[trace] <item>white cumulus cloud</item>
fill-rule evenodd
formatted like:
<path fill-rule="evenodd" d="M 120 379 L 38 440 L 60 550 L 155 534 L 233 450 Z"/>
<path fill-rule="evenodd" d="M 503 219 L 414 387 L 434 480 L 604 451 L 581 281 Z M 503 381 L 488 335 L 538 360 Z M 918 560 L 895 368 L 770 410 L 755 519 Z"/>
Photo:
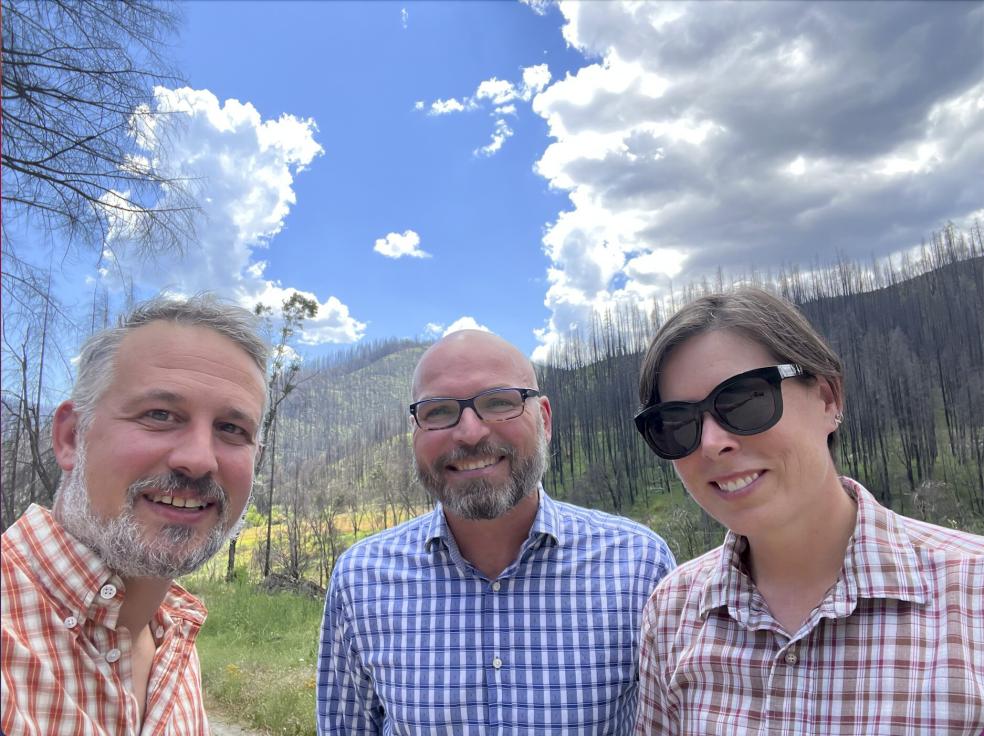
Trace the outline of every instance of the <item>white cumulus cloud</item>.
<path fill-rule="evenodd" d="M 499 151 L 506 140 L 515 133 L 505 120 L 504 116 L 517 114 L 516 102 L 528 103 L 549 85 L 551 74 L 547 64 L 539 64 L 521 69 L 522 82 L 517 83 L 493 77 L 479 83 L 473 95 L 461 98 L 438 99 L 432 102 L 428 110 L 427 115 L 443 115 L 491 108 L 489 113 L 495 120 L 489 143 L 474 150 L 476 156 L 491 156 Z M 422 110 L 426 106 L 422 100 L 415 104 L 415 109 Z"/>
<path fill-rule="evenodd" d="M 501 105 L 517 98 L 519 93 L 511 82 L 494 78 L 480 82 L 474 96 L 476 100 L 490 100 L 496 105 Z"/>
<path fill-rule="evenodd" d="M 980 77 L 980 40 L 984 31 L 984 11 L 979 4 L 939 3 L 872 4 L 830 3 L 643 3 L 630 0 L 559 3 L 565 40 L 587 58 L 583 67 L 548 86 L 549 78 L 532 68 L 524 71 L 524 88 L 542 90 L 532 95 L 532 109 L 546 121 L 552 141 L 534 167 L 554 189 L 567 192 L 571 204 L 548 225 L 542 244 L 549 259 L 545 303 L 552 316 L 538 333 L 538 358 L 572 329 L 586 327 L 594 315 L 623 303 L 645 306 L 671 287 L 709 275 L 811 263 L 843 253 L 864 260 L 910 248 L 948 221 L 965 222 L 984 200 L 984 85 Z"/>
<path fill-rule="evenodd" d="M 390 232 L 386 236 L 375 241 L 374 251 L 384 256 L 394 259 L 404 257 L 429 258 L 430 254 L 422 250 L 418 247 L 420 243 L 420 237 L 415 231 L 408 229 L 402 233 Z"/>
<path fill-rule="evenodd" d="M 430 107 L 429 114 L 434 115 L 443 115 L 463 111 L 466 107 L 454 97 L 446 100 L 439 99 L 433 102 Z"/>
<path fill-rule="evenodd" d="M 424 336 L 429 339 L 437 339 L 455 332 L 463 330 L 478 330 L 488 332 L 492 332 L 489 328 L 479 323 L 472 316 L 463 316 L 446 326 L 441 323 L 431 322 L 426 324 L 424 331 Z"/>
<path fill-rule="evenodd" d="M 453 322 L 444 329 L 442 335 L 443 336 L 462 330 L 478 330 L 488 332 L 492 332 L 489 328 L 479 323 L 472 316 L 462 316 Z"/>
<path fill-rule="evenodd" d="M 496 121 L 494 130 L 492 134 L 490 142 L 486 145 L 476 150 L 476 154 L 487 156 L 493 155 L 501 149 L 506 139 L 512 136 L 514 133 L 505 120 L 500 118 Z"/>
<path fill-rule="evenodd" d="M 520 0 L 521 3 L 528 6 L 535 14 L 542 16 L 546 14 L 548 8 L 553 0 Z"/>
<path fill-rule="evenodd" d="M 283 228 L 291 207 L 295 204 L 294 177 L 324 152 L 315 138 L 317 127 L 314 120 L 283 114 L 277 119 L 264 119 L 252 104 L 231 99 L 221 103 L 209 90 L 155 88 L 154 108 L 169 115 L 134 131 L 138 142 L 167 158 L 169 169 L 198 183 L 201 212 L 195 218 L 195 239 L 178 255 L 151 261 L 139 258 L 128 250 L 126 226 L 115 222 L 113 250 L 123 269 L 142 287 L 186 293 L 208 290 L 235 299 L 249 308 L 260 302 L 277 311 L 295 289 L 264 278 L 265 260 L 257 254 L 275 246 L 274 238 Z M 309 292 L 301 292 L 319 304 L 318 316 L 305 323 L 303 342 L 352 342 L 362 337 L 366 325 L 350 315 L 348 308 L 333 296 L 323 299 Z M 119 278 L 112 268 L 104 280 Z M 155 141 L 164 143 L 164 149 L 155 148 Z M 167 131 L 151 129 L 164 125 Z"/>

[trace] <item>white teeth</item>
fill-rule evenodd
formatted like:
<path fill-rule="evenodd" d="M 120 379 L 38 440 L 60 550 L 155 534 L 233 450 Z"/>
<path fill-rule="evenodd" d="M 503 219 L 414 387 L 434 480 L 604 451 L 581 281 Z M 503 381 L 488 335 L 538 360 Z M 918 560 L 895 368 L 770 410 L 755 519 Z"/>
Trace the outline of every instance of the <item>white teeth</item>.
<path fill-rule="evenodd" d="M 462 462 L 456 464 L 455 466 L 458 471 L 468 471 L 491 466 L 497 462 L 497 458 L 484 458 L 484 459 Z"/>
<path fill-rule="evenodd" d="M 757 479 L 761 474 L 756 472 L 744 477 L 743 477 L 727 482 L 717 482 L 718 487 L 727 492 L 734 492 L 743 489 Z"/>
<path fill-rule="evenodd" d="M 167 494 L 157 494 L 149 498 L 154 502 L 179 508 L 186 508 L 197 509 L 204 508 L 206 504 L 198 500 L 190 499 L 177 498 Z"/>

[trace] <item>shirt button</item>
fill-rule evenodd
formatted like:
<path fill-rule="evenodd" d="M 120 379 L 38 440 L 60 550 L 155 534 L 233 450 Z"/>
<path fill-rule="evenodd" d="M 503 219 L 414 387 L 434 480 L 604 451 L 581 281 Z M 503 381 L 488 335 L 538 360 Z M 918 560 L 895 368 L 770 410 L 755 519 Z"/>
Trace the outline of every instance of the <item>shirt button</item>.
<path fill-rule="evenodd" d="M 163 638 L 165 632 L 163 627 L 158 627 L 156 630 L 156 637 L 159 639 Z"/>
<path fill-rule="evenodd" d="M 121 657 L 121 653 L 119 649 L 113 648 L 107 652 L 105 656 L 105 660 L 111 664 L 117 662 Z"/>
<path fill-rule="evenodd" d="M 502 664 L 502 660 L 498 657 L 495 657 L 492 662 L 492 664 L 493 668 L 497 670 L 501 668 Z"/>
<path fill-rule="evenodd" d="M 109 600 L 115 597 L 117 592 L 117 587 L 111 584 L 106 584 L 101 588 L 100 592 L 100 596 L 104 599 Z"/>
<path fill-rule="evenodd" d="M 499 592 L 501 588 L 501 583 L 497 580 L 492 583 L 491 588 L 493 592 Z"/>
<path fill-rule="evenodd" d="M 797 664 L 799 660 L 798 656 L 795 652 L 789 651 L 784 655 L 784 660 L 786 664 L 792 666 Z"/>
<path fill-rule="evenodd" d="M 63 622 L 66 628 L 70 629 L 74 628 L 78 625 L 78 621 L 76 617 L 72 616 L 67 616 Z"/>

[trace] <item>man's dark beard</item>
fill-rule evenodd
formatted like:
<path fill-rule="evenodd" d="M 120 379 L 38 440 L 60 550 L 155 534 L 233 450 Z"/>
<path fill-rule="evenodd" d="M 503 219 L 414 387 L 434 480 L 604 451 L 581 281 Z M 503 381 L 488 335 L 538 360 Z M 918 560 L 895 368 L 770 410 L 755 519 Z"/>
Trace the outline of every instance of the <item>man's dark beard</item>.
<path fill-rule="evenodd" d="M 424 467 L 417 461 L 414 465 L 416 476 L 421 485 L 450 512 L 464 519 L 487 520 L 498 518 L 516 506 L 523 498 L 537 489 L 546 469 L 548 447 L 543 426 L 538 424 L 537 448 L 529 457 L 518 458 L 514 448 L 506 445 L 495 445 L 487 440 L 472 447 L 460 447 L 436 460 L 432 467 L 439 469 L 434 471 Z M 445 484 L 440 474 L 441 469 L 466 459 L 477 459 L 503 456 L 511 462 L 511 476 L 504 484 L 497 486 L 486 480 L 480 479 L 453 486 Z"/>

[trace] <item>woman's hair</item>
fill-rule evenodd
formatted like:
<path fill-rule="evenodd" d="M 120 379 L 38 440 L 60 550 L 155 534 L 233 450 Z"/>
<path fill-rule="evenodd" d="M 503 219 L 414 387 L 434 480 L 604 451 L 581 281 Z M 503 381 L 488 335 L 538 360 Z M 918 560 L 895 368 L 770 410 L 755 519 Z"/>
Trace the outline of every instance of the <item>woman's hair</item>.
<path fill-rule="evenodd" d="M 654 337 L 643 360 L 640 379 L 640 400 L 643 406 L 659 403 L 658 382 L 663 366 L 674 349 L 691 338 L 703 333 L 716 330 L 728 330 L 742 334 L 768 350 L 777 363 L 795 363 L 813 380 L 819 377 L 827 379 L 838 407 L 843 406 L 843 367 L 838 356 L 794 305 L 759 288 L 744 287 L 732 291 L 706 295 L 683 307 L 665 322 Z M 833 455 L 837 440 L 836 430 L 828 435 L 828 447 Z"/>

